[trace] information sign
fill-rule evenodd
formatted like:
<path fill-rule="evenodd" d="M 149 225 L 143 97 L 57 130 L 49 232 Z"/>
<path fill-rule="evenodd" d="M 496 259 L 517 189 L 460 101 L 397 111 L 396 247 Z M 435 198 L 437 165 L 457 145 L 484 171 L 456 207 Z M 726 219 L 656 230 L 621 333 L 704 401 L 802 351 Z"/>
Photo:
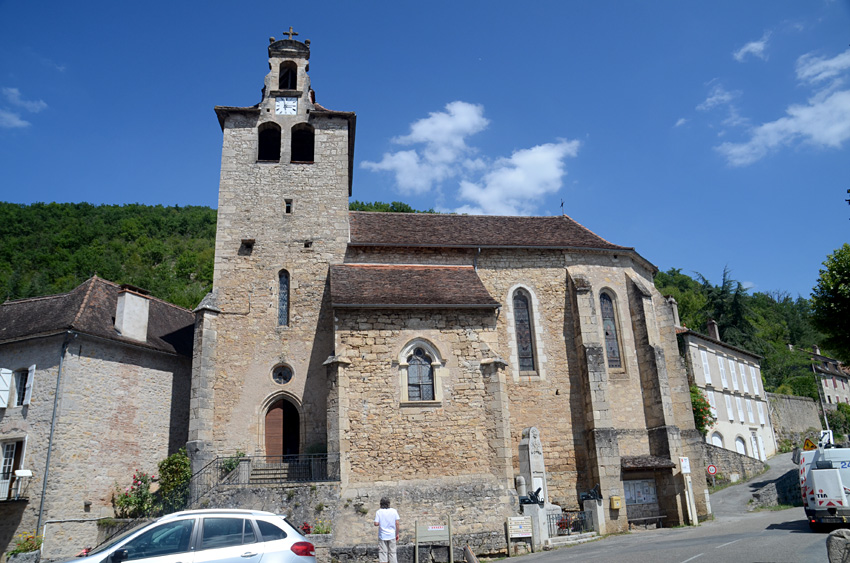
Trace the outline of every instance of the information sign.
<path fill-rule="evenodd" d="M 690 466 L 689 459 L 688 457 L 680 457 L 679 460 L 680 460 L 681 472 L 684 474 L 690 474 L 691 470 Z"/>

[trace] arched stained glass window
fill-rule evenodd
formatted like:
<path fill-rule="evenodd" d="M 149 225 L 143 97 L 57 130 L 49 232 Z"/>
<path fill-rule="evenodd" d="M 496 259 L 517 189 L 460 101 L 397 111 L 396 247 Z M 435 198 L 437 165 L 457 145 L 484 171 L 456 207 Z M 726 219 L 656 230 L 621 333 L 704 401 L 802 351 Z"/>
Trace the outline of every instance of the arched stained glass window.
<path fill-rule="evenodd" d="M 432 363 L 432 359 L 426 353 L 423 348 L 417 347 L 408 359 L 408 400 L 413 401 L 434 401 L 434 376 Z"/>
<path fill-rule="evenodd" d="M 289 326 L 290 284 L 290 274 L 285 270 L 281 270 L 279 273 L 279 294 L 278 317 L 278 325 L 283 326 Z"/>
<path fill-rule="evenodd" d="M 600 294 L 600 305 L 605 341 L 605 346 L 608 365 L 609 368 L 622 368 L 622 363 L 618 339 L 615 312 L 613 302 L 610 296 L 606 293 Z"/>
<path fill-rule="evenodd" d="M 513 309 L 516 335 L 519 369 L 521 372 L 526 371 L 535 371 L 534 345 L 531 318 L 531 312 L 528 294 L 518 289 L 514 294 L 513 301 Z"/>

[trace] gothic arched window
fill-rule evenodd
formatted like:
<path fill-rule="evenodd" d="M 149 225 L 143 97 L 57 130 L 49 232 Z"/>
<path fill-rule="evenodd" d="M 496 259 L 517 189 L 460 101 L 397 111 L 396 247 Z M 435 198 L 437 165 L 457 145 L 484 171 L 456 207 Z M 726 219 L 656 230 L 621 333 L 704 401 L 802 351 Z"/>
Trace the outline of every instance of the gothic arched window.
<path fill-rule="evenodd" d="M 600 293 L 600 305 L 603 329 L 604 333 L 606 355 L 609 368 L 622 368 L 622 362 L 617 331 L 617 326 L 613 300 L 607 293 Z"/>
<path fill-rule="evenodd" d="M 289 326 L 290 292 L 290 274 L 285 270 L 281 270 L 279 273 L 279 293 L 278 316 L 278 326 Z"/>
<path fill-rule="evenodd" d="M 432 358 L 427 354 L 423 348 L 417 347 L 408 358 L 408 366 L 407 370 L 408 382 L 408 401 L 431 401 L 435 400 L 434 389 L 434 372 L 432 364 Z"/>
<path fill-rule="evenodd" d="M 305 123 L 301 123 L 292 127 L 291 134 L 291 162 L 308 162 L 312 163 L 314 160 L 314 131 L 313 127 Z"/>
<path fill-rule="evenodd" d="M 520 372 L 528 372 L 536 370 L 534 347 L 534 341 L 531 311 L 530 296 L 524 291 L 518 290 L 514 293 L 513 300 L 513 309 L 515 328 L 517 347 L 517 353 Z"/>
<path fill-rule="evenodd" d="M 280 160 L 281 138 L 281 131 L 279 126 L 273 122 L 267 122 L 260 125 L 258 132 L 258 154 L 257 159 L 260 161 L 273 161 L 277 162 Z"/>
<path fill-rule="evenodd" d="M 279 70 L 279 90 L 293 90 L 297 89 L 297 65 L 291 61 L 286 61 L 281 63 Z"/>

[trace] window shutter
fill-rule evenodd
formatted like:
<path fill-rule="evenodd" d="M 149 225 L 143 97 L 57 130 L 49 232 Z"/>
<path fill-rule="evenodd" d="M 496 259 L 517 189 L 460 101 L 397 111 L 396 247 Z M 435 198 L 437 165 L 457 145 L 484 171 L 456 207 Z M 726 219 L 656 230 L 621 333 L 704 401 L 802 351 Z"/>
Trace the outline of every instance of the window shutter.
<path fill-rule="evenodd" d="M 741 376 L 742 388 L 745 393 L 749 394 L 749 387 L 746 375 L 745 368 L 744 364 L 739 364 L 739 371 Z"/>
<path fill-rule="evenodd" d="M 729 369 L 733 387 L 734 392 L 739 390 L 736 371 L 735 364 L 733 360 L 729 359 Z"/>
<path fill-rule="evenodd" d="M 730 421 L 734 422 L 735 419 L 732 404 L 731 398 L 729 395 L 725 395 L 725 398 L 726 408 L 729 420 Z"/>
<path fill-rule="evenodd" d="M 753 409 L 751 400 L 747 399 L 746 402 L 746 407 L 747 411 L 748 419 L 751 424 L 755 424 Z"/>
<path fill-rule="evenodd" d="M 749 366 L 750 373 L 753 387 L 753 395 L 759 395 L 759 389 L 758 380 L 754 366 Z"/>
<path fill-rule="evenodd" d="M 728 383 L 725 368 L 724 362 L 724 358 L 720 356 L 717 356 L 717 360 L 718 362 L 721 379 L 722 384 L 724 388 L 728 388 Z"/>
<path fill-rule="evenodd" d="M 700 353 L 703 366 L 705 382 L 707 384 L 712 384 L 710 369 L 706 350 L 700 350 Z"/>
<path fill-rule="evenodd" d="M 758 414 L 760 424 L 763 425 L 765 424 L 765 419 L 763 406 L 761 402 L 756 402 L 756 403 Z"/>
<path fill-rule="evenodd" d="M 26 382 L 24 399 L 22 405 L 29 405 L 31 398 L 32 394 L 32 390 L 36 365 L 31 365 L 28 369 L 27 380 Z"/>
<path fill-rule="evenodd" d="M 717 418 L 717 411 L 715 395 L 713 391 L 707 391 L 708 400 L 711 408 L 711 413 L 713 417 Z"/>
<path fill-rule="evenodd" d="M 742 401 L 740 397 L 735 397 L 735 400 L 740 421 L 743 423 L 745 422 L 745 418 L 744 409 Z"/>
<path fill-rule="evenodd" d="M 0 369 L 0 408 L 5 408 L 8 406 L 8 402 L 13 374 L 12 370 L 6 369 Z"/>

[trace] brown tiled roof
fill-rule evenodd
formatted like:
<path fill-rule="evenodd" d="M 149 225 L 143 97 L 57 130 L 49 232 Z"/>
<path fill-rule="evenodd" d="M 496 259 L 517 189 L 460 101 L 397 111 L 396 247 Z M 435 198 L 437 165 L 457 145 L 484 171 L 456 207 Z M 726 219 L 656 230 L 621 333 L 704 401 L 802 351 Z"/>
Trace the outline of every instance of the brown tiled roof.
<path fill-rule="evenodd" d="M 121 286 L 94 276 L 68 293 L 64 294 L 6 302 L 0 305 L 0 343 L 71 330 L 116 341 L 136 344 L 167 352 L 190 356 L 192 352 L 194 323 L 194 313 L 150 296 L 147 342 L 143 343 L 120 335 L 114 328 L 114 317 Z"/>
<path fill-rule="evenodd" d="M 600 237 L 567 216 L 549 216 L 541 217 L 465 215 L 414 213 L 350 212 L 351 244 L 364 246 L 455 247 L 573 248 L 630 251 L 634 249 L 613 244 Z"/>
<path fill-rule="evenodd" d="M 419 266 L 397 265 L 350 265 L 331 265 L 330 276 L 332 303 L 334 307 L 405 308 L 411 307 L 496 308 L 500 304 L 491 297 L 473 268 L 468 266 Z"/>
<path fill-rule="evenodd" d="M 621 468 L 627 471 L 666 469 L 674 468 L 676 466 L 674 462 L 667 458 L 649 455 L 643 455 L 639 456 L 621 456 Z"/>

